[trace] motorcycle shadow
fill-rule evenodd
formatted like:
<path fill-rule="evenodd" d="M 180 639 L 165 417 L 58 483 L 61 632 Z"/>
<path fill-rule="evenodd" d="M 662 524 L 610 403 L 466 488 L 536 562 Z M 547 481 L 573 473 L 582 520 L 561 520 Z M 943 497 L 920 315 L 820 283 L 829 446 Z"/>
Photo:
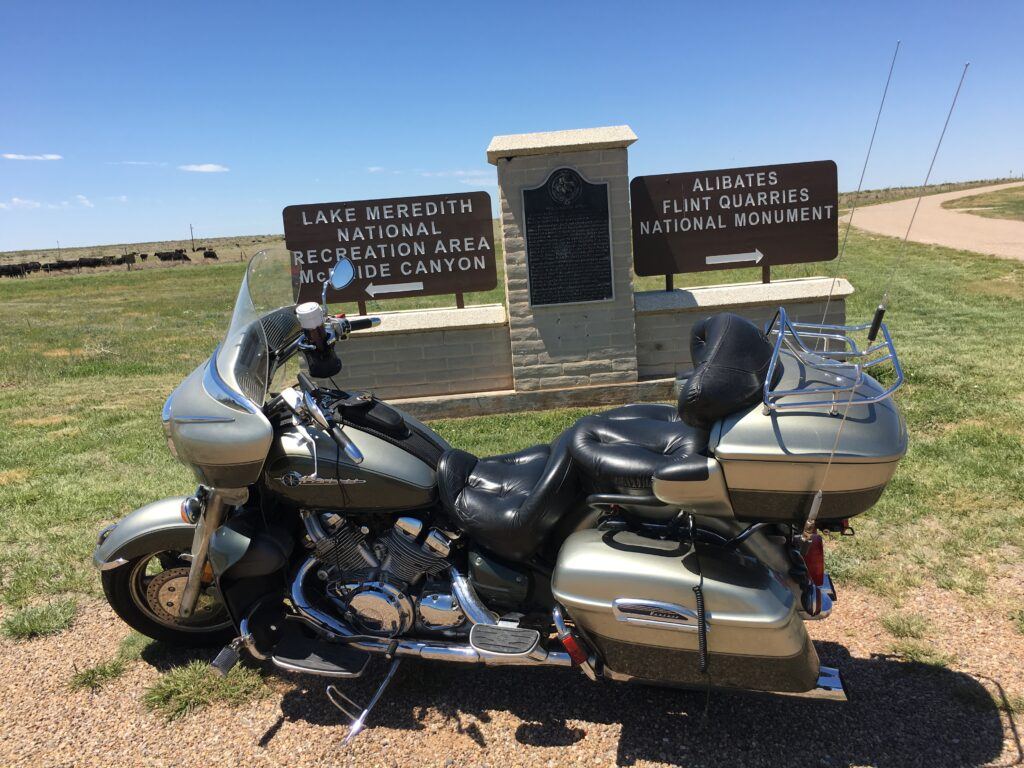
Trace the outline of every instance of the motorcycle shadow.
<path fill-rule="evenodd" d="M 804 764 L 838 766 L 983 766 L 999 758 L 1008 742 L 1002 765 L 1024 765 L 1024 745 L 1011 719 L 1006 733 L 999 707 L 1009 707 L 999 681 L 988 679 L 988 687 L 965 673 L 877 654 L 867 659 L 852 658 L 838 643 L 815 643 L 823 664 L 841 668 L 850 700 L 842 703 L 719 690 L 699 691 L 613 683 L 592 683 L 580 673 L 562 669 L 482 668 L 406 660 L 373 714 L 361 739 L 372 739 L 375 726 L 412 731 L 446 727 L 473 740 L 481 749 L 489 748 L 485 726 L 497 718 L 508 719 L 518 743 L 526 747 L 568 747 L 587 738 L 589 725 L 618 726 L 617 765 L 632 765 L 642 760 L 688 766 Z M 326 699 L 324 678 L 284 674 L 269 665 L 265 671 L 289 683 L 281 698 L 281 718 L 264 733 L 259 746 L 268 746 L 285 720 L 297 720 L 328 728 L 346 727 L 348 720 Z M 186 664 L 198 655 L 154 642 L 143 653 L 143 660 L 162 671 Z M 363 678 L 337 683 L 346 695 L 363 704 L 370 699 L 384 670 L 383 661 L 375 660 Z"/>
<path fill-rule="evenodd" d="M 1004 724 L 998 707 L 1007 705 L 998 681 L 988 681 L 993 695 L 976 679 L 963 673 L 881 655 L 859 660 L 835 643 L 817 643 L 822 663 L 842 669 L 850 701 L 843 703 L 714 690 L 708 692 L 611 683 L 594 684 L 578 673 L 563 669 L 474 668 L 406 661 L 370 719 L 368 732 L 359 738 L 371 738 L 374 726 L 416 731 L 434 727 L 439 718 L 486 750 L 487 738 L 482 726 L 494 720 L 494 713 L 505 713 L 520 721 L 515 736 L 523 746 L 554 747 L 573 745 L 587 737 L 589 723 L 621 726 L 616 760 L 620 766 L 647 760 L 692 766 L 717 765 L 785 764 L 901 766 L 979 766 L 993 761 L 1004 752 Z M 281 700 L 282 719 L 298 719 L 322 726 L 345 726 L 348 720 L 327 701 L 323 680 L 295 675 L 295 684 Z M 360 703 L 370 700 L 381 670 L 371 667 L 362 679 L 341 683 L 342 691 Z M 1020 738 L 1010 720 L 1009 764 L 1024 764 Z M 280 723 L 265 733 L 262 744 L 270 743 Z"/>

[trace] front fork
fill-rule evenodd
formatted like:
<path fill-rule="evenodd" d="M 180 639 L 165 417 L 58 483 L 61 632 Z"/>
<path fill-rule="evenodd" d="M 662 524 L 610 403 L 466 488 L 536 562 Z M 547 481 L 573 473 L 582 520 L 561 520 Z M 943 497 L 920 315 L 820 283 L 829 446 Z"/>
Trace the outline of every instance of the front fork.
<path fill-rule="evenodd" d="M 191 559 L 188 577 L 179 606 L 179 618 L 188 619 L 193 613 L 201 590 L 203 573 L 208 560 L 209 547 L 213 533 L 220 527 L 226 508 L 241 505 L 249 498 L 247 489 L 215 489 L 205 489 L 201 496 L 197 518 L 194 522 L 195 528 L 191 550 Z"/>

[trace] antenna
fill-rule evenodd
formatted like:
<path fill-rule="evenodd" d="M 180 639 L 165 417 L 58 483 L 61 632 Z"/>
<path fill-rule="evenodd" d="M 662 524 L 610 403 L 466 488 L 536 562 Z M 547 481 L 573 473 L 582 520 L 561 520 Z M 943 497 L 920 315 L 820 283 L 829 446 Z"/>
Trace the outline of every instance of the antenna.
<path fill-rule="evenodd" d="M 892 77 L 897 56 L 902 42 L 898 39 L 894 52 L 874 125 L 851 209 L 839 254 L 833 266 L 833 276 L 822 317 L 821 323 L 825 324 L 831 300 L 838 278 L 839 265 L 845 253 L 850 230 L 852 226 L 852 220 L 857 208 L 857 195 L 861 192 L 868 164 L 872 151 L 883 109 Z"/>
<path fill-rule="evenodd" d="M 964 67 L 949 110 L 929 166 L 921 192 L 918 198 L 899 251 L 895 259 L 886 283 L 886 288 L 881 302 L 876 310 L 868 334 L 868 350 L 877 337 L 889 301 L 890 291 L 896 268 L 904 253 L 911 229 L 933 169 L 969 66 L 969 61 Z M 850 396 L 843 411 L 842 417 L 836 432 L 835 440 L 823 473 L 820 485 L 812 501 L 809 513 L 802 532 L 802 538 L 807 542 L 816 530 L 816 519 L 823 500 L 823 492 L 840 440 L 857 387 L 861 372 L 860 365 L 856 364 L 856 379 L 850 389 Z"/>
<path fill-rule="evenodd" d="M 964 65 L 961 76 L 929 166 L 920 194 L 917 200 L 899 251 L 896 256 L 886 282 L 886 286 L 882 300 L 876 310 L 871 326 L 868 337 L 869 342 L 874 342 L 883 318 L 888 306 L 892 284 L 898 265 L 901 261 L 906 249 L 908 238 L 933 170 L 938 153 L 941 146 L 970 64 L 968 61 Z"/>
<path fill-rule="evenodd" d="M 196 251 L 194 239 L 194 231 L 191 222 L 189 226 L 190 228 L 191 249 L 193 253 Z"/>

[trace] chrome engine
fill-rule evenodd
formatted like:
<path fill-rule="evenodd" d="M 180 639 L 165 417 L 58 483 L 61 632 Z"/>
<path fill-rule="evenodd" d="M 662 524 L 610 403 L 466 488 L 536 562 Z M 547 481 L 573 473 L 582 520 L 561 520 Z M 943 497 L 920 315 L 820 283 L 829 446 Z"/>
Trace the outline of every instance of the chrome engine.
<path fill-rule="evenodd" d="M 318 563 L 317 576 L 324 584 L 328 598 L 344 620 L 360 633 L 391 637 L 403 635 L 416 627 L 423 630 L 450 633 L 465 623 L 465 617 L 454 596 L 446 572 L 451 565 L 447 558 L 451 547 L 450 538 L 437 529 L 424 530 L 424 523 L 417 518 L 400 517 L 391 528 L 370 541 L 368 528 L 356 526 L 338 514 L 303 511 L 302 516 L 308 535 L 307 546 Z"/>

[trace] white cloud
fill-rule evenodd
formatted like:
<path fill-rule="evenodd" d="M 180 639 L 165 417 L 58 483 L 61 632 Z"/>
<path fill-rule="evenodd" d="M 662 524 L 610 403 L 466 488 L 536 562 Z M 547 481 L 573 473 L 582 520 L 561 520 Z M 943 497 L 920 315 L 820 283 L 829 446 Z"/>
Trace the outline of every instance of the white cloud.
<path fill-rule="evenodd" d="M 370 166 L 366 169 L 368 173 L 382 173 L 385 169 L 380 166 Z"/>
<path fill-rule="evenodd" d="M 19 209 L 35 209 L 40 208 L 42 204 L 40 202 L 28 199 L 24 199 L 16 197 L 12 197 L 9 201 L 4 202 L 0 202 L 0 209 L 8 210 Z"/>
<path fill-rule="evenodd" d="M 85 195 L 79 194 L 74 197 L 82 207 L 90 208 L 94 208 L 94 205 Z"/>
<path fill-rule="evenodd" d="M 183 171 L 201 173 L 215 173 L 228 172 L 230 169 L 224 165 L 212 163 L 203 163 L 201 164 L 188 164 L 178 166 L 178 169 Z"/>
<path fill-rule="evenodd" d="M 31 155 L 12 153 L 5 153 L 1 155 L 5 159 L 11 160 L 32 161 L 53 161 L 63 159 L 62 155 L 56 154 L 41 154 Z"/>

